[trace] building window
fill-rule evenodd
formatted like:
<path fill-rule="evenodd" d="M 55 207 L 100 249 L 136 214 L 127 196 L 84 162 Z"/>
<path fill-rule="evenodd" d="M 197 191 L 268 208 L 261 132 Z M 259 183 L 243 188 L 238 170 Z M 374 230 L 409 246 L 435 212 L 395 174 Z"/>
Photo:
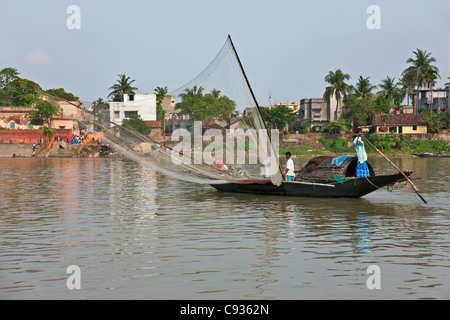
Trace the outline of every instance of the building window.
<path fill-rule="evenodd" d="M 396 133 L 397 131 L 397 127 L 389 127 L 389 132 Z"/>
<path fill-rule="evenodd" d="M 31 122 L 29 124 L 28 122 L 28 127 L 29 129 L 33 129 L 33 126 Z"/>
<path fill-rule="evenodd" d="M 15 123 L 14 122 L 10 122 L 10 128 L 13 129 L 15 128 Z"/>
<path fill-rule="evenodd" d="M 134 101 L 134 95 L 129 95 L 129 101 Z"/>
<path fill-rule="evenodd" d="M 412 128 L 413 131 L 417 131 L 417 125 L 413 125 Z"/>
<path fill-rule="evenodd" d="M 120 111 L 114 111 L 114 118 L 116 119 L 120 118 Z"/>
<path fill-rule="evenodd" d="M 138 116 L 138 111 L 125 111 L 125 118 L 129 118 L 133 116 Z"/>

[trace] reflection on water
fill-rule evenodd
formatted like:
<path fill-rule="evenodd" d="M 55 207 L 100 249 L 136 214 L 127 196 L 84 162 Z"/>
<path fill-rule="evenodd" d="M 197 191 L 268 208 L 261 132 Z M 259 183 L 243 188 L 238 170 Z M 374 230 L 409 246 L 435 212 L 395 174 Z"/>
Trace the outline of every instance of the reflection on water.
<path fill-rule="evenodd" d="M 87 299 L 119 299 L 123 298 L 166 299 L 393 299 L 446 299 L 450 298 L 449 239 L 450 224 L 448 215 L 449 159 L 392 159 L 402 168 L 415 171 L 414 182 L 428 202 L 425 206 L 409 186 L 402 184 L 392 192 L 382 189 L 361 199 L 327 199 L 291 198 L 220 193 L 210 187 L 170 179 L 130 161 L 115 159 L 0 159 L 0 298 Z M 66 267 L 77 264 L 81 269 L 82 290 L 69 290 L 66 286 Z M 368 277 L 367 267 L 374 264 L 381 268 L 381 290 L 369 290 L 365 284 Z M 371 159 L 377 172 L 389 173 L 392 169 L 384 159 Z M 295 158 L 296 166 L 304 164 L 307 159 Z"/>

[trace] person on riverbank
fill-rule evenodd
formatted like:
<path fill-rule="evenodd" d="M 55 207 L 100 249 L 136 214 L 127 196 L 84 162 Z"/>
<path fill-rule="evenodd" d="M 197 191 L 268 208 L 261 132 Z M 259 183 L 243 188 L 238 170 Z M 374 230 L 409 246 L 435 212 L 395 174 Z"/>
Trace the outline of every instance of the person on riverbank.
<path fill-rule="evenodd" d="M 358 161 L 356 169 L 356 178 L 360 178 L 370 176 L 370 173 L 366 162 L 367 160 L 367 154 L 365 150 L 364 143 L 361 138 L 361 133 L 359 132 L 358 131 L 357 136 L 354 136 L 354 140 L 352 143 L 353 149 L 354 147 L 358 158 Z"/>
<path fill-rule="evenodd" d="M 286 181 L 293 181 L 295 176 L 294 168 L 294 164 L 292 158 L 291 159 L 291 154 L 290 152 L 286 152 L 286 156 L 287 160 L 285 166 Z"/>

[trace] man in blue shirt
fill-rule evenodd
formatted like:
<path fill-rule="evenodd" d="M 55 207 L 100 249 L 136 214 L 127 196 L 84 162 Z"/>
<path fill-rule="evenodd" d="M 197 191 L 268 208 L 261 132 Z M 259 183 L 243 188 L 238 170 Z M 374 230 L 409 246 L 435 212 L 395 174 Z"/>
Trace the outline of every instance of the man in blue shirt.
<path fill-rule="evenodd" d="M 356 177 L 359 178 L 370 176 L 370 173 L 366 162 L 367 160 L 367 155 L 364 146 L 364 142 L 362 141 L 360 132 L 358 132 L 357 136 L 355 136 L 354 140 L 352 143 L 352 145 L 355 149 L 358 159 L 358 161 L 356 169 Z"/>

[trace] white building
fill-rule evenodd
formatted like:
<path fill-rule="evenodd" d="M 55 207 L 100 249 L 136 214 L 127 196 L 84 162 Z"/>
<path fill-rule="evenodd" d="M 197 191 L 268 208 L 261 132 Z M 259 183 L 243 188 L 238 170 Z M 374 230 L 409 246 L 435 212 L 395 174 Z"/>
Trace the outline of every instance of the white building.
<path fill-rule="evenodd" d="M 145 121 L 154 121 L 157 119 L 156 110 L 156 94 L 135 94 L 134 96 L 130 96 L 125 93 L 123 97 L 123 102 L 110 102 L 110 118 L 112 122 L 122 126 L 123 119 L 130 118 L 131 116 L 138 115 Z"/>
<path fill-rule="evenodd" d="M 430 92 L 429 90 L 425 89 L 419 90 L 417 94 L 417 112 L 421 108 L 425 108 L 430 109 L 430 103 L 431 105 L 431 110 L 437 113 L 450 110 L 450 86 L 448 86 L 444 89 L 435 89 Z"/>

